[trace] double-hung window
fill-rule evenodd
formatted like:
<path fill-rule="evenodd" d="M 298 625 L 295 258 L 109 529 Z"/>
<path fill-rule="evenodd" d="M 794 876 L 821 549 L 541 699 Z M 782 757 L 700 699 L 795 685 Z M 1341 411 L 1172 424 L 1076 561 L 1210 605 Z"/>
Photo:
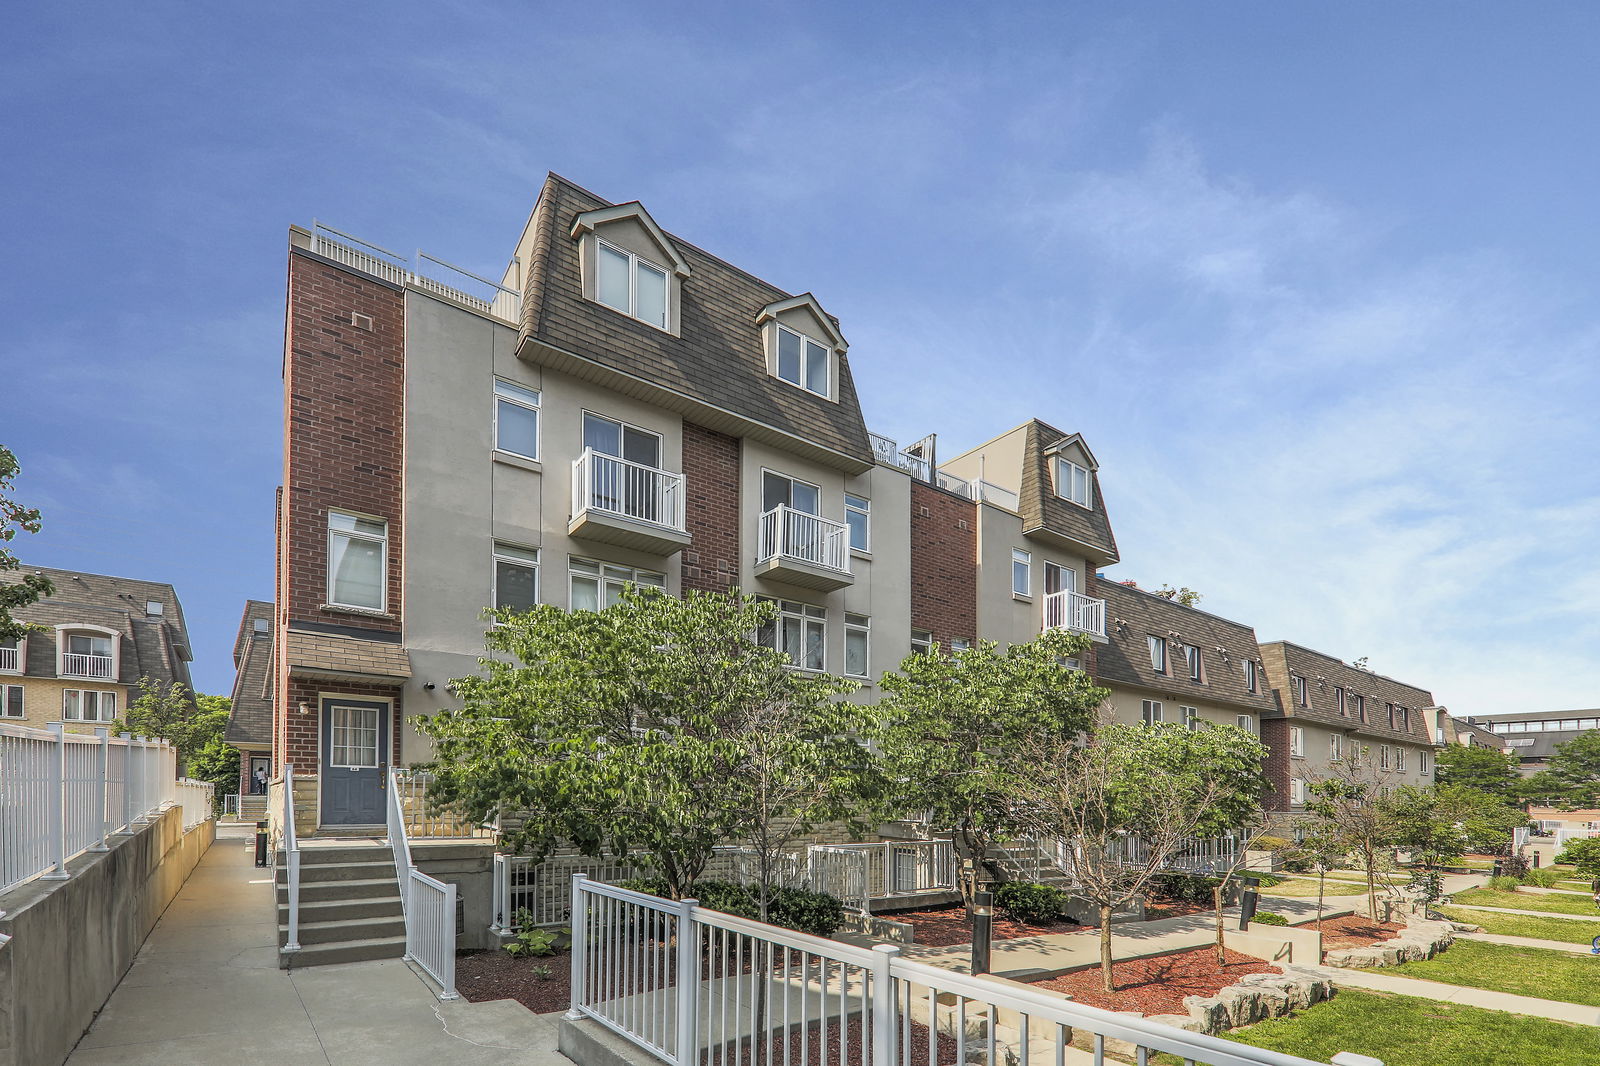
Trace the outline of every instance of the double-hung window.
<path fill-rule="evenodd" d="M 1290 801 L 1293 806 L 1303 806 L 1305 802 L 1305 784 L 1302 779 L 1296 778 L 1291 781 L 1291 792 Z"/>
<path fill-rule="evenodd" d="M 1343 749 L 1342 736 L 1338 734 L 1330 735 L 1329 754 L 1331 761 L 1340 761 L 1343 756 Z"/>
<path fill-rule="evenodd" d="M 1250 715 L 1236 715 L 1236 721 L 1237 727 L 1247 732 L 1254 734 L 1256 731 L 1256 725 L 1254 717 Z"/>
<path fill-rule="evenodd" d="M 777 326 L 777 377 L 824 397 L 830 396 L 829 369 L 829 349 L 816 341 L 784 326 Z"/>
<path fill-rule="evenodd" d="M 572 610 L 598 610 L 618 603 L 627 584 L 665 589 L 665 574 L 632 567 L 609 564 L 574 557 L 569 560 L 570 601 Z"/>
<path fill-rule="evenodd" d="M 1349 698 L 1353 701 L 1354 712 L 1359 721 L 1366 722 L 1365 696 L 1352 693 Z"/>
<path fill-rule="evenodd" d="M 1092 507 L 1090 470 L 1066 458 L 1057 458 L 1056 463 L 1056 482 L 1055 489 L 1058 496 L 1086 508 Z"/>
<path fill-rule="evenodd" d="M 854 677 L 870 677 L 869 671 L 870 619 L 866 616 L 847 612 L 844 618 L 845 653 L 844 674 Z"/>
<path fill-rule="evenodd" d="M 1014 548 L 1012 554 L 1013 593 L 1017 596 L 1031 596 L 1031 553 L 1025 550 Z"/>
<path fill-rule="evenodd" d="M 1192 731 L 1199 729 L 1199 720 L 1198 709 L 1193 706 L 1187 706 L 1179 705 L 1179 721 L 1186 728 Z"/>
<path fill-rule="evenodd" d="M 1291 675 L 1291 686 L 1294 703 L 1298 706 L 1308 706 L 1306 678 L 1296 675 Z"/>
<path fill-rule="evenodd" d="M 1346 704 L 1346 694 L 1345 689 L 1341 686 L 1335 686 L 1333 690 L 1336 711 L 1341 715 L 1348 715 L 1348 710 Z"/>
<path fill-rule="evenodd" d="M 1427 751 L 1419 751 L 1418 756 L 1418 760 L 1419 764 L 1418 768 L 1421 773 L 1425 774 L 1429 772 L 1429 759 Z"/>
<path fill-rule="evenodd" d="M 495 448 L 499 451 L 531 459 L 538 459 L 538 428 L 540 401 L 539 391 L 496 378 L 494 387 L 495 395 Z"/>
<path fill-rule="evenodd" d="M 758 643 L 786 654 L 792 665 L 804 669 L 821 671 L 825 669 L 826 623 L 826 612 L 824 608 L 792 601 L 779 601 L 779 614 L 756 634 Z"/>
<path fill-rule="evenodd" d="M 870 500 L 851 494 L 845 494 L 845 515 L 851 549 L 862 552 L 870 552 Z"/>
<path fill-rule="evenodd" d="M 24 714 L 24 690 L 22 685 L 0 685 L 0 717 L 22 718 Z"/>
<path fill-rule="evenodd" d="M 1397 722 L 1397 728 L 1403 732 L 1409 732 L 1409 709 L 1403 706 L 1396 706 Z"/>
<path fill-rule="evenodd" d="M 1305 757 L 1304 731 L 1302 727 L 1290 726 L 1290 754 L 1294 757 Z"/>
<path fill-rule="evenodd" d="M 1163 721 L 1163 707 L 1161 701 L 1149 700 L 1143 700 L 1141 710 L 1141 720 L 1144 725 L 1154 725 Z"/>
<path fill-rule="evenodd" d="M 1243 659 L 1242 664 L 1245 684 L 1247 693 L 1256 694 L 1259 690 L 1259 668 L 1257 663 L 1250 659 Z"/>
<path fill-rule="evenodd" d="M 110 722 L 117 716 L 117 694 L 113 691 L 67 689 L 63 691 L 63 720 L 70 722 Z"/>
<path fill-rule="evenodd" d="M 1385 702 L 1386 718 L 1390 729 L 1394 729 L 1396 725 L 1396 706 L 1391 702 Z"/>
<path fill-rule="evenodd" d="M 1197 682 L 1203 681 L 1203 668 L 1201 650 L 1198 646 L 1184 644 L 1182 647 L 1189 678 Z"/>
<path fill-rule="evenodd" d="M 493 548 L 494 576 L 493 599 L 495 608 L 522 611 L 530 610 L 537 602 L 538 551 L 495 541 Z"/>
<path fill-rule="evenodd" d="M 1390 765 L 1390 749 L 1388 745 L 1379 745 L 1379 765 L 1381 769 L 1388 769 Z"/>
<path fill-rule="evenodd" d="M 328 597 L 331 605 L 383 612 L 386 607 L 386 578 L 387 525 L 384 520 L 338 511 L 329 511 Z"/>
<path fill-rule="evenodd" d="M 622 248 L 597 239 L 597 259 L 596 292 L 599 302 L 658 328 L 668 330 L 668 275 L 665 270 Z"/>
<path fill-rule="evenodd" d="M 1155 635 L 1148 635 L 1147 639 L 1152 669 L 1159 674 L 1165 674 L 1167 670 L 1167 643 L 1165 638 Z"/>
<path fill-rule="evenodd" d="M 1405 771 L 1405 748 L 1396 745 L 1395 750 L 1395 767 L 1397 771 Z"/>

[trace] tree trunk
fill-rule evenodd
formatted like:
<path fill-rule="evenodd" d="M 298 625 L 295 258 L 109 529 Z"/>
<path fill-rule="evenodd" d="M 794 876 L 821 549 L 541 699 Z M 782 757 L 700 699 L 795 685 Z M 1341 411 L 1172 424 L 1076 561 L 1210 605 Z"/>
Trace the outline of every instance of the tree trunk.
<path fill-rule="evenodd" d="M 1101 963 L 1104 992 L 1111 993 L 1116 990 L 1113 978 L 1113 965 L 1111 935 L 1111 924 L 1112 908 L 1106 904 L 1099 906 Z"/>
<path fill-rule="evenodd" d="M 1322 928 L 1324 905 L 1325 889 L 1326 867 L 1319 867 L 1319 887 L 1317 907 L 1317 926 L 1320 933 Z"/>
<path fill-rule="evenodd" d="M 1369 907 L 1369 917 L 1375 923 L 1377 922 L 1376 885 L 1375 855 L 1369 853 L 1366 857 L 1365 870 L 1367 883 Z"/>
<path fill-rule="evenodd" d="M 1213 897 L 1216 914 L 1215 923 L 1215 941 L 1217 960 L 1219 967 L 1225 965 L 1224 921 L 1223 908 L 1224 883 L 1213 887 Z"/>

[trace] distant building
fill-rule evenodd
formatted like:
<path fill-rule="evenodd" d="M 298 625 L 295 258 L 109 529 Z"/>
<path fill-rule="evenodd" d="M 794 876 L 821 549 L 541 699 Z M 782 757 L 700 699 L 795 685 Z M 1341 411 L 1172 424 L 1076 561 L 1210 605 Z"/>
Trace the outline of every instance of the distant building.
<path fill-rule="evenodd" d="M 1493 732 L 1481 725 L 1474 724 L 1471 718 L 1454 716 L 1445 711 L 1441 711 L 1437 729 L 1436 739 L 1440 744 L 1485 747 L 1501 751 L 1508 750 L 1504 737 Z"/>
<path fill-rule="evenodd" d="M 1583 734 L 1600 728 L 1600 708 L 1576 710 L 1561 710 L 1479 718 L 1468 718 L 1464 721 L 1477 732 L 1500 738 L 1506 749 L 1518 757 L 1520 772 L 1526 776 L 1548 768 L 1550 759 L 1558 746 Z"/>
<path fill-rule="evenodd" d="M 273 729 L 273 604 L 250 599 L 246 605 L 236 637 L 233 652 L 236 677 L 231 696 L 231 713 L 224 740 L 241 752 L 238 792 L 241 796 L 264 795 L 266 790 L 263 782 L 270 778 Z M 264 799 L 241 806 L 256 809 L 264 807 Z"/>

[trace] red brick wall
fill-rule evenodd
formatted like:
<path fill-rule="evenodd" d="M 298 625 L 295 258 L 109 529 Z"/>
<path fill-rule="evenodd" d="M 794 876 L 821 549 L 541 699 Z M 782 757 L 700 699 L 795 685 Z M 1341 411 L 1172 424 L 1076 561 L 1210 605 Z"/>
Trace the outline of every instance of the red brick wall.
<path fill-rule="evenodd" d="M 977 594 L 977 505 L 914 479 L 911 489 L 910 543 L 911 547 L 911 618 L 913 628 L 931 630 L 936 640 L 947 649 L 952 638 L 971 640 L 976 638 Z"/>
<path fill-rule="evenodd" d="M 398 764 L 400 755 L 401 691 L 393 686 L 361 684 L 322 678 L 295 676 L 288 681 L 284 716 L 286 741 L 280 759 L 294 764 L 296 777 L 315 776 L 320 768 L 320 695 L 326 693 L 349 696 L 392 700 L 394 708 L 390 723 L 390 764 Z M 309 713 L 299 714 L 299 704 L 306 703 Z"/>
<path fill-rule="evenodd" d="M 1286 811 L 1290 809 L 1290 792 L 1291 764 L 1289 736 L 1290 720 L 1281 718 L 1260 720 L 1260 739 L 1269 750 L 1263 769 L 1271 785 L 1271 789 L 1264 799 L 1264 807 L 1269 810 Z"/>
<path fill-rule="evenodd" d="M 682 590 L 726 592 L 739 583 L 740 561 L 739 556 L 741 440 L 686 421 L 683 427 L 683 469 L 686 486 L 686 525 L 693 542 L 682 554 Z"/>

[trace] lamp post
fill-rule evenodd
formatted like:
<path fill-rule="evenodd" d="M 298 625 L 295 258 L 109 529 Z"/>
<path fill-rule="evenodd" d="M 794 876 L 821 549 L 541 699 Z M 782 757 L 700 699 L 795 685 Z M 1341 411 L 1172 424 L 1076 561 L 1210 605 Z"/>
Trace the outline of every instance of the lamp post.
<path fill-rule="evenodd" d="M 1251 920 L 1256 912 L 1258 900 L 1257 888 L 1259 883 L 1256 876 L 1245 874 L 1240 877 L 1243 890 L 1241 894 L 1239 931 L 1247 931 Z"/>
<path fill-rule="evenodd" d="M 985 891 L 975 893 L 972 913 L 973 929 L 971 974 L 989 974 L 991 965 L 993 893 Z"/>

